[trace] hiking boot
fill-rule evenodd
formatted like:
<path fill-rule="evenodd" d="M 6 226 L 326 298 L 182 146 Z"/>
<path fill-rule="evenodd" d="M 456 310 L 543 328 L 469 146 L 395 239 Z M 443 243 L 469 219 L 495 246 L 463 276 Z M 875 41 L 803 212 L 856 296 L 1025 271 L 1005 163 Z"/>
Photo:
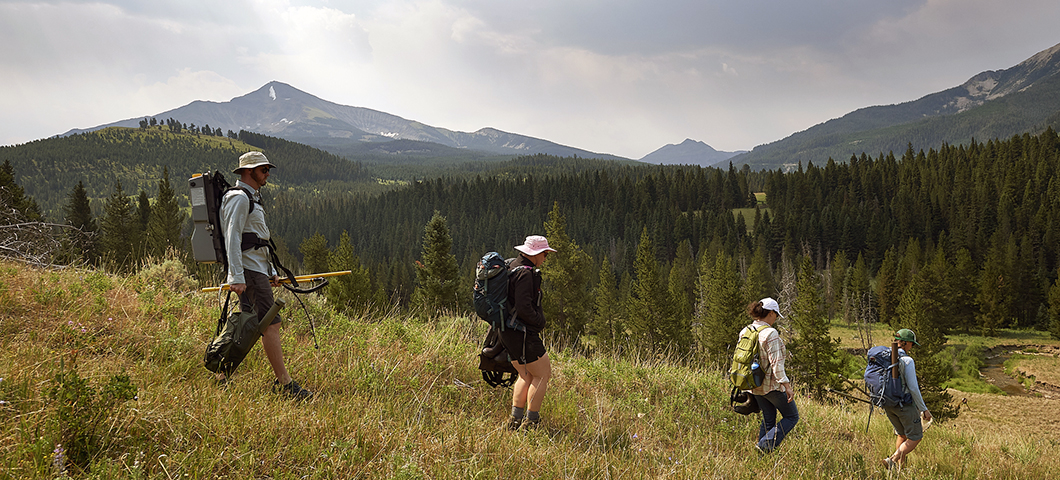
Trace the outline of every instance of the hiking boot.
<path fill-rule="evenodd" d="M 295 400 L 307 400 L 314 394 L 310 391 L 301 387 L 297 382 L 293 380 L 288 384 L 280 386 L 278 380 L 275 380 L 273 386 L 273 392 Z"/>
<path fill-rule="evenodd" d="M 506 428 L 511 431 L 515 431 L 519 429 L 522 424 L 524 420 L 523 418 L 510 417 L 506 425 Z"/>
<path fill-rule="evenodd" d="M 527 431 L 536 429 L 540 426 L 541 420 L 540 416 L 535 419 L 531 419 L 527 418 L 523 420 L 522 425 L 522 429 Z"/>
<path fill-rule="evenodd" d="M 896 463 L 891 457 L 886 457 L 882 460 L 883 466 L 884 464 L 885 469 L 889 470 L 895 467 Z"/>

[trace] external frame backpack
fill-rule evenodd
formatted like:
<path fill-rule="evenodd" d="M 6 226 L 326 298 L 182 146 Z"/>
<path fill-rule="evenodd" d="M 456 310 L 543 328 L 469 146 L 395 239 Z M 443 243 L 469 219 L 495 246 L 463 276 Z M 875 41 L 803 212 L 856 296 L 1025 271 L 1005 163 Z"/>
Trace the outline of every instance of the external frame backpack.
<path fill-rule="evenodd" d="M 739 339 L 734 352 L 729 374 L 731 383 L 739 390 L 750 390 L 761 385 L 764 380 L 764 372 L 761 368 L 758 358 L 759 343 L 758 339 L 761 332 L 771 327 L 762 328 L 749 325 Z"/>
<path fill-rule="evenodd" d="M 225 244 L 220 223 L 220 209 L 225 194 L 230 190 L 236 187 L 229 183 L 222 172 L 216 171 L 212 173 L 196 174 L 189 179 L 189 193 L 192 210 L 193 231 L 192 236 L 192 248 L 195 261 L 201 263 L 220 263 L 224 265 L 226 272 L 228 267 Z M 241 189 L 251 199 L 248 214 L 253 211 L 255 203 L 249 191 Z"/>
<path fill-rule="evenodd" d="M 867 364 L 864 376 L 867 392 L 872 404 L 881 407 L 900 407 L 913 403 L 912 396 L 904 391 L 899 367 L 898 356 L 892 357 L 892 348 L 885 346 L 874 346 L 867 351 Z M 900 349 L 898 355 L 902 356 Z"/>

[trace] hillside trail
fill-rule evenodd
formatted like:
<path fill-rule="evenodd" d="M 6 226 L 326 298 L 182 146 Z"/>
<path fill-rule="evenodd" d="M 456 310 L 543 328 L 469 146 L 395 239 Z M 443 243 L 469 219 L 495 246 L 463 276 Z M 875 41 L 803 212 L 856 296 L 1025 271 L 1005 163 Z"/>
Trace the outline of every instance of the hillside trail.
<path fill-rule="evenodd" d="M 1048 355 L 1052 356 L 1060 353 L 1060 347 L 1037 345 L 998 345 L 986 350 L 984 367 L 980 369 L 980 374 L 985 380 L 994 385 L 1009 395 L 1016 396 L 1031 396 L 1037 394 L 1050 398 L 1060 398 L 1060 386 L 1039 382 L 1030 391 L 1017 379 L 1005 373 L 1004 364 L 1014 353 L 1029 354 L 1024 350 L 1031 347 L 1036 349 L 1039 355 Z"/>

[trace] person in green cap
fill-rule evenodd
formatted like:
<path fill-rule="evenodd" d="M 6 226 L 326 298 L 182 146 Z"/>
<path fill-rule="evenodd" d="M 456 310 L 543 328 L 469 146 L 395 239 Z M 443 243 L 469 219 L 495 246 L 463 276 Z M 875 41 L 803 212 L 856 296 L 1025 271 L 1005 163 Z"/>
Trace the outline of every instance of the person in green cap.
<path fill-rule="evenodd" d="M 884 407 L 887 416 L 894 428 L 897 436 L 895 452 L 883 459 L 884 466 L 889 469 L 896 466 L 900 468 L 904 466 L 906 455 L 913 451 L 923 438 L 923 422 L 931 422 L 932 416 L 922 397 L 917 380 L 914 360 L 907 354 L 915 346 L 919 346 L 915 333 L 909 329 L 899 329 L 894 336 L 899 348 L 899 372 L 904 391 L 912 397 L 914 403 L 897 407 Z"/>

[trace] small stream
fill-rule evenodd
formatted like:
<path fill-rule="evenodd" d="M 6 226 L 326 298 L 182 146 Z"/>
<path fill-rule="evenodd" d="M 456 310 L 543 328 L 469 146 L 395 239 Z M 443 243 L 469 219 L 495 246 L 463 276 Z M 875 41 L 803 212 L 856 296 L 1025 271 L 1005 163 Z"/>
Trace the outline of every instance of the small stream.
<path fill-rule="evenodd" d="M 1013 346 L 998 346 L 987 350 L 984 367 L 980 369 L 980 374 L 985 380 L 994 385 L 1009 395 L 1016 396 L 1026 396 L 1031 394 L 1027 390 L 1021 383 L 1011 376 L 1007 375 L 1004 370 L 1004 362 L 1009 359 L 1013 351 L 1019 350 L 1019 347 Z"/>

